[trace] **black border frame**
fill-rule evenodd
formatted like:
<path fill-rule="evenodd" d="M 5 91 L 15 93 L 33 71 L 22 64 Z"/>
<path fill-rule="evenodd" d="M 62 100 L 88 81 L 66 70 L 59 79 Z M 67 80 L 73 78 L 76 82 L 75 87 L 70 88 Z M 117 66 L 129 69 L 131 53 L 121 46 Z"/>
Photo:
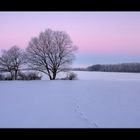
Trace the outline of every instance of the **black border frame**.
<path fill-rule="evenodd" d="M 23 1 L 12 1 L 8 0 L 10 1 L 1 1 L 0 4 L 0 8 L 1 12 L 4 11 L 10 11 L 14 12 L 19 11 L 58 11 L 71 11 L 69 12 L 76 11 L 136 11 L 140 12 L 140 5 L 138 0 L 133 1 L 121 0 L 122 1 L 116 0 L 109 1 L 103 0 L 105 1 L 95 0 L 71 0 L 67 1 L 62 0 L 50 1 L 39 1 L 35 0 L 30 1 L 30 2 L 25 0 Z M 69 135 L 74 136 L 78 136 L 78 140 L 80 135 L 82 139 L 84 135 L 86 139 L 88 135 L 89 136 L 92 135 L 94 139 L 95 138 L 99 138 L 101 137 L 110 136 L 112 140 L 113 139 L 117 138 L 118 135 L 120 139 L 121 137 L 117 134 L 122 134 L 125 138 L 127 137 L 131 138 L 129 137 L 135 138 L 133 137 L 139 134 L 140 134 L 140 129 L 130 128 L 126 129 L 126 128 L 121 129 L 119 128 L 105 129 L 107 128 L 91 129 L 85 128 L 69 129 L 65 128 L 61 129 L 60 128 L 56 129 L 57 128 L 52 129 L 46 128 L 47 129 L 39 128 L 29 128 L 31 129 L 23 128 L 16 128 L 18 129 L 10 128 L 5 128 L 7 129 L 1 128 L 0 131 L 0 135 L 5 137 L 7 136 L 11 138 L 12 135 L 17 136 L 19 135 L 19 138 L 23 138 L 20 136 L 24 136 L 31 135 L 29 136 L 35 135 L 33 136 L 42 135 L 47 135 L 52 137 L 52 136 L 56 137 L 57 136 L 63 135 L 64 136 Z M 65 137 L 68 138 L 70 137 Z"/>

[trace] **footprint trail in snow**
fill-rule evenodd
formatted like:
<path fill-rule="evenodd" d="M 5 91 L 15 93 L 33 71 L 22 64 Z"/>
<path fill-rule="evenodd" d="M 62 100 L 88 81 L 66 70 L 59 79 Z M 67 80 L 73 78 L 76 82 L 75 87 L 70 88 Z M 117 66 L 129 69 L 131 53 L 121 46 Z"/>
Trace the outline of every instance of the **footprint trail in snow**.
<path fill-rule="evenodd" d="M 78 104 L 76 100 L 75 102 L 75 107 L 74 111 L 79 114 L 80 118 L 87 122 L 89 125 L 90 123 L 91 128 L 98 128 L 98 126 L 95 122 L 91 122 L 85 115 L 81 110 L 80 106 Z"/>

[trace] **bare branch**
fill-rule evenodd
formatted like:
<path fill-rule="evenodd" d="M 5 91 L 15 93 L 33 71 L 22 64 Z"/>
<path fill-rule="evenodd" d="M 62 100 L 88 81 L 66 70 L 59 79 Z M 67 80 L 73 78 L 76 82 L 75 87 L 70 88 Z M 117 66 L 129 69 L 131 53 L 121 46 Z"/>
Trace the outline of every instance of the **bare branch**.
<path fill-rule="evenodd" d="M 73 44 L 68 34 L 64 32 L 60 31 L 53 31 L 50 29 L 45 30 L 45 32 L 41 32 L 38 38 L 36 37 L 31 39 L 28 46 L 26 50 L 27 52 L 29 66 L 39 71 L 41 71 L 49 76 L 51 80 L 56 78 L 56 74 L 60 72 L 62 69 L 71 64 L 74 59 L 74 53 L 77 49 Z"/>
<path fill-rule="evenodd" d="M 18 47 L 16 46 L 11 47 L 9 50 L 3 50 L 2 55 L 0 58 L 0 70 L 4 72 L 10 72 L 11 76 L 11 78 L 16 80 L 17 78 L 17 74 L 19 70 L 21 67 L 22 66 L 25 64 L 24 57 L 25 59 L 24 54 L 24 52 Z"/>

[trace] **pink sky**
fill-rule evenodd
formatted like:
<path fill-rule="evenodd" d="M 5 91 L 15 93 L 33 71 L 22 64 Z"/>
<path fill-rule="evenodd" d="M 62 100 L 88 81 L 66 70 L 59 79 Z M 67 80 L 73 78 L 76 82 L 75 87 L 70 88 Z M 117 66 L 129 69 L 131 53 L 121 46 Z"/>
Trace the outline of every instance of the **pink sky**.
<path fill-rule="evenodd" d="M 79 53 L 86 55 L 88 54 L 99 55 L 109 55 L 113 54 L 117 55 L 130 55 L 128 56 L 140 55 L 140 12 L 0 12 L 0 48 L 9 48 L 14 45 L 18 45 L 19 47 L 26 48 L 31 38 L 35 36 L 38 36 L 40 32 L 46 30 L 44 29 L 50 28 L 53 30 L 62 30 L 67 32 L 71 37 L 75 45 L 79 46 Z"/>

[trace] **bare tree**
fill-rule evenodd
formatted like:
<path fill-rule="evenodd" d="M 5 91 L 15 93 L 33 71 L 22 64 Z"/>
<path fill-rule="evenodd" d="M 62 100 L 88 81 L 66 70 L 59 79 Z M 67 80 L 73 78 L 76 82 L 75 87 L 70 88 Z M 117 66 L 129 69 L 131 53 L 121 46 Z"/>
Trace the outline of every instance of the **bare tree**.
<path fill-rule="evenodd" d="M 46 32 L 41 32 L 39 36 L 39 37 L 32 38 L 26 50 L 29 64 L 30 67 L 35 70 L 40 71 L 48 75 L 50 79 L 50 80 L 54 80 L 59 72 L 63 70 L 71 64 L 74 58 L 74 53 L 77 49 L 77 47 L 73 45 L 73 43 L 70 38 L 68 34 L 62 31 L 54 31 L 50 29 L 48 29 L 44 31 Z"/>
<path fill-rule="evenodd" d="M 5 72 L 10 72 L 12 80 L 16 80 L 17 78 L 18 71 L 20 70 L 21 66 L 25 63 L 24 58 L 24 53 L 19 47 L 15 46 L 12 47 L 8 50 L 4 50 L 3 49 L 2 54 L 0 58 L 0 71 Z"/>

